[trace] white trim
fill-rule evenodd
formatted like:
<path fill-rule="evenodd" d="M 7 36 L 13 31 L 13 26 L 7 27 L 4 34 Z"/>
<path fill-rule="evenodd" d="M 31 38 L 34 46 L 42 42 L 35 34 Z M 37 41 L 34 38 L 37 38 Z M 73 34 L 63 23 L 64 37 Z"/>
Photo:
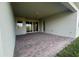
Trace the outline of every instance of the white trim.
<path fill-rule="evenodd" d="M 73 2 L 62 2 L 63 5 L 73 12 L 77 12 L 78 10 L 78 9 Z"/>

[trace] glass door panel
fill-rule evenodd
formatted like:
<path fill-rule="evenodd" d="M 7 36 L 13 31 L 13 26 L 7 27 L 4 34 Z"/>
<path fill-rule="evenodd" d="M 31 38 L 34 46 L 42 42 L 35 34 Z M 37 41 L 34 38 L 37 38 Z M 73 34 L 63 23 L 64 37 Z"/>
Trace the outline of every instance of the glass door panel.
<path fill-rule="evenodd" d="M 32 32 L 32 22 L 26 22 L 26 26 L 27 32 Z"/>

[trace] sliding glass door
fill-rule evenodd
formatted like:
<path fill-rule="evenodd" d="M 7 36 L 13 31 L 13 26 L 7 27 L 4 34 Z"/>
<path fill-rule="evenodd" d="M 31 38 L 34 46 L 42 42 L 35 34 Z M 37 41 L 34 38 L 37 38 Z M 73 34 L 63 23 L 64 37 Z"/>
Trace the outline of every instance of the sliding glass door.
<path fill-rule="evenodd" d="M 32 22 L 26 22 L 26 28 L 27 32 L 32 32 Z"/>
<path fill-rule="evenodd" d="M 30 22 L 32 21 L 28 22 L 27 20 L 26 24 L 26 28 L 27 32 L 38 32 L 38 22 Z"/>

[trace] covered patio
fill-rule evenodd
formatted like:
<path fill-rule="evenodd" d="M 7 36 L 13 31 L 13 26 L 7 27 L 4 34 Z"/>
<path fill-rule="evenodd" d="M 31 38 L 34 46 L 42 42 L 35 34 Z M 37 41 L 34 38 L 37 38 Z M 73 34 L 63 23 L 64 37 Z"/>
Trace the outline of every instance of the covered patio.
<path fill-rule="evenodd" d="M 1 20 L 0 23 L 1 28 L 0 31 L 1 29 L 0 39 L 1 37 L 0 42 L 0 58 L 1 56 L 4 57 L 14 57 L 12 56 L 19 57 L 41 57 L 56 56 L 57 53 L 69 44 L 76 38 L 79 36 L 79 23 L 78 21 L 79 17 L 76 17 L 79 15 L 76 8 L 74 4 L 69 2 L 24 2 L 26 3 L 22 2 L 9 2 L 11 3 L 5 2 L 6 3 L 1 2 L 0 5 L 1 6 L 0 11 Z"/>
<path fill-rule="evenodd" d="M 49 57 L 50 55 L 50 57 L 54 56 L 61 50 L 73 41 L 73 38 L 60 36 L 52 34 L 42 33 L 43 32 L 39 32 L 37 33 L 30 33 L 23 35 L 18 35 L 16 39 L 16 44 L 14 56 L 17 57 Z"/>

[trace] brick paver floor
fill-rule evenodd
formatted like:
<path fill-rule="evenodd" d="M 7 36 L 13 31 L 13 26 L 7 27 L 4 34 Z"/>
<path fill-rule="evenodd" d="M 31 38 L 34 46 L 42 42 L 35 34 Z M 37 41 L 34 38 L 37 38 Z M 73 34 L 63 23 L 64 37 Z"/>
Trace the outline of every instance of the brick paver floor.
<path fill-rule="evenodd" d="M 68 37 L 64 37 L 52 34 L 42 33 L 28 33 L 30 34 L 21 35 L 17 36 L 16 39 L 16 45 L 14 55 L 16 57 L 53 57 L 54 56 L 61 50 L 69 44 L 70 44 L 71 41 L 73 41 L 73 38 Z"/>

